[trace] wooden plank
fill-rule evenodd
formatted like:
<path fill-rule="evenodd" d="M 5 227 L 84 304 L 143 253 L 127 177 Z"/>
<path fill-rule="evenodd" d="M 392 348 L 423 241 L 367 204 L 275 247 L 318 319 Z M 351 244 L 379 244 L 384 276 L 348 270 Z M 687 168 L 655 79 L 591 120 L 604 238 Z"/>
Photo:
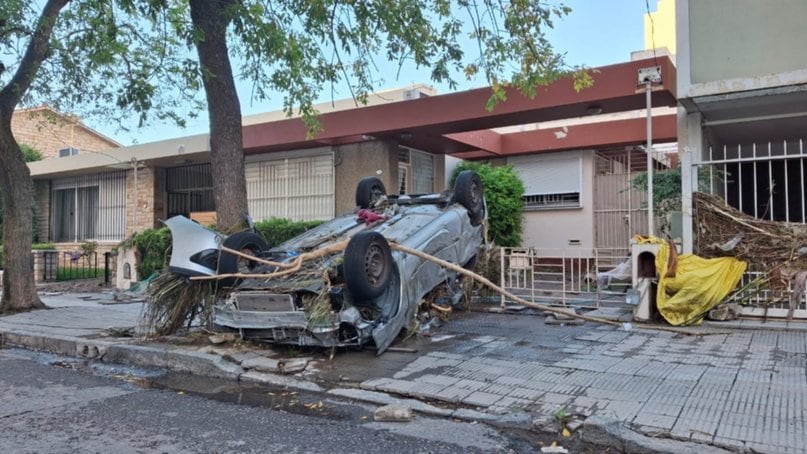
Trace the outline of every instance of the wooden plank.
<path fill-rule="evenodd" d="M 190 212 L 190 219 L 204 226 L 216 225 L 217 219 L 215 211 L 209 211 L 205 212 Z"/>

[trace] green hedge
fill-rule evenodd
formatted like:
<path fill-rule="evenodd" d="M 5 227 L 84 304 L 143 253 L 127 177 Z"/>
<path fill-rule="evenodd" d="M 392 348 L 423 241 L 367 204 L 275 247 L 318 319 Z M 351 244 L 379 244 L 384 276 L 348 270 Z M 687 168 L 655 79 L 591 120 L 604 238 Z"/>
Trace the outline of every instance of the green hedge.
<path fill-rule="evenodd" d="M 155 272 L 167 267 L 170 258 L 171 240 L 170 230 L 166 227 L 158 229 L 150 229 L 137 234 L 120 245 L 124 247 L 136 247 L 140 255 L 140 264 L 138 268 L 140 278 L 146 278 Z M 297 222 L 280 218 L 275 218 L 254 224 L 255 229 L 267 242 L 270 247 L 276 246 L 322 223 L 322 221 L 303 221 Z"/>
<path fill-rule="evenodd" d="M 255 230 L 266 240 L 269 247 L 274 247 L 279 245 L 286 241 L 295 237 L 321 224 L 323 221 L 293 221 L 283 218 L 273 218 L 271 219 L 255 223 Z"/>
<path fill-rule="evenodd" d="M 465 161 L 457 165 L 452 178 L 452 184 L 458 173 L 464 170 L 472 170 L 479 174 L 483 184 L 488 213 L 489 240 L 498 246 L 507 247 L 519 247 L 522 239 L 522 225 L 524 204 L 523 197 L 525 189 L 522 181 L 511 165 L 495 166 L 484 163 Z"/>

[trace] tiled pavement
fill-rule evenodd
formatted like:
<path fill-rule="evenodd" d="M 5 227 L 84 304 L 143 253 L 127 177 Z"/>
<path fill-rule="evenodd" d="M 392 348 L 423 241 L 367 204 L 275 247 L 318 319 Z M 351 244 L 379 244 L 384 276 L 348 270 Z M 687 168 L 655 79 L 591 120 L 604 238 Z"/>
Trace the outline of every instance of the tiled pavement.
<path fill-rule="evenodd" d="M 625 421 L 642 432 L 733 448 L 748 448 L 761 452 L 807 452 L 805 419 L 807 394 L 807 332 L 740 331 L 730 334 L 690 336 L 647 330 L 619 331 L 609 326 L 588 326 L 541 356 L 526 360 L 513 360 L 512 349 L 538 348 L 545 339 L 514 340 L 504 321 L 500 335 L 491 335 L 495 327 L 481 335 L 465 332 L 462 325 L 453 327 L 464 339 L 441 350 L 422 355 L 391 376 L 367 380 L 360 385 L 364 388 L 481 407 L 493 412 L 505 412 L 520 409 L 536 413 L 553 414 L 560 409 L 570 414 L 599 415 Z M 536 325 L 544 326 L 540 318 L 530 317 Z"/>

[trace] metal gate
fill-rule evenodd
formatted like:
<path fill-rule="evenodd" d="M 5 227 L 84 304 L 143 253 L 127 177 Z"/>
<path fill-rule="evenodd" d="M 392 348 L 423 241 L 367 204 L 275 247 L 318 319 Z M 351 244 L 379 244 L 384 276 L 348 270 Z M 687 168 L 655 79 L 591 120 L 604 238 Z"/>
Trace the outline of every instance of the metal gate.
<path fill-rule="evenodd" d="M 587 308 L 598 308 L 604 305 L 617 306 L 624 303 L 626 290 L 630 285 L 630 270 L 623 265 L 627 258 L 621 249 L 595 249 L 593 256 L 584 253 L 580 249 L 574 250 L 534 248 L 501 248 L 500 261 L 500 281 L 503 287 L 515 295 L 528 301 L 548 305 Z M 506 298 L 501 295 L 501 305 L 505 304 Z"/>
<path fill-rule="evenodd" d="M 646 158 L 643 152 L 630 149 L 617 152 L 609 152 L 597 153 L 595 157 L 594 200 L 594 216 L 595 248 L 621 250 L 621 256 L 627 256 L 631 237 L 637 233 L 646 233 L 647 225 L 646 194 L 632 188 L 631 181 L 646 168 Z"/>

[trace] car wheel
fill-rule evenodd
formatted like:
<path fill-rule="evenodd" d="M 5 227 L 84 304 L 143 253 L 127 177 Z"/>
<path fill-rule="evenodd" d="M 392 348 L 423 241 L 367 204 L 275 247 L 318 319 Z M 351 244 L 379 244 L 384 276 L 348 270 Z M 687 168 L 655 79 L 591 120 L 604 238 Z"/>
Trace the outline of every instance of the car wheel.
<path fill-rule="evenodd" d="M 381 180 L 376 177 L 364 177 L 357 185 L 355 198 L 357 207 L 364 209 L 372 207 L 381 197 L 386 195 L 386 190 Z"/>
<path fill-rule="evenodd" d="M 224 247 L 253 255 L 257 255 L 270 248 L 262 237 L 255 232 L 247 231 L 243 231 L 231 235 L 224 240 L 222 244 Z M 220 255 L 218 267 L 220 274 L 228 274 L 241 272 L 248 273 L 258 266 L 258 262 L 247 260 L 225 251 L 221 251 Z M 234 286 L 239 280 L 235 278 L 226 278 L 219 281 L 220 285 L 227 286 Z"/>
<path fill-rule="evenodd" d="M 343 272 L 346 285 L 355 302 L 359 302 L 372 300 L 382 294 L 388 285 L 393 271 L 393 261 L 389 245 L 384 237 L 376 232 L 360 232 L 351 238 L 344 253 Z"/>
<path fill-rule="evenodd" d="M 454 202 L 463 206 L 468 212 L 472 225 L 479 225 L 484 218 L 485 212 L 482 182 L 478 174 L 469 170 L 464 170 L 458 175 L 455 182 L 454 191 Z"/>

